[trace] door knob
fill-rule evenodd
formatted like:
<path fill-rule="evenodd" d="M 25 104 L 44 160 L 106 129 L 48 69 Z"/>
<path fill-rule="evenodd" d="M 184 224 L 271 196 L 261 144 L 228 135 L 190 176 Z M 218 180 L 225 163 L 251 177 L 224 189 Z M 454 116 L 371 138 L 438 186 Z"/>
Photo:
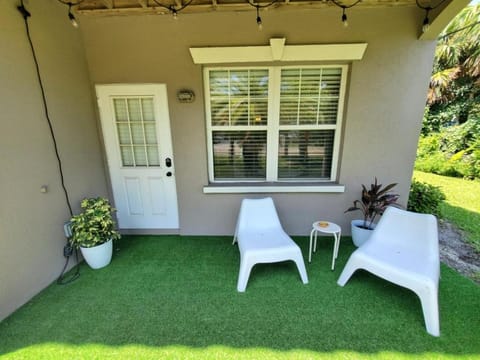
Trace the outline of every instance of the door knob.
<path fill-rule="evenodd" d="M 172 166 L 172 162 L 171 158 L 167 158 L 166 157 L 165 162 L 166 167 L 170 167 Z"/>

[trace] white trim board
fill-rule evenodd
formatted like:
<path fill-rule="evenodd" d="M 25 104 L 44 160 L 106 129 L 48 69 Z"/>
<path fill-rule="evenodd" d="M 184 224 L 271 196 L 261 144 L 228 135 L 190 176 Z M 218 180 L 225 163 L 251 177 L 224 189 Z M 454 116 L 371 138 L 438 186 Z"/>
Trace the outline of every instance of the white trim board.
<path fill-rule="evenodd" d="M 285 45 L 285 38 L 277 39 L 271 38 L 269 46 L 249 46 L 227 47 L 213 47 L 189 48 L 194 64 L 201 64 L 242 63 L 266 62 L 279 61 L 283 62 L 300 61 L 345 61 L 362 60 L 368 43 L 336 44 L 321 44 L 299 45 Z"/>
<path fill-rule="evenodd" d="M 345 192 L 345 185 L 333 185 L 301 186 L 302 185 L 294 186 L 225 186 L 211 185 L 209 186 L 203 186 L 203 194 L 219 194 L 242 193 L 341 193 Z"/>

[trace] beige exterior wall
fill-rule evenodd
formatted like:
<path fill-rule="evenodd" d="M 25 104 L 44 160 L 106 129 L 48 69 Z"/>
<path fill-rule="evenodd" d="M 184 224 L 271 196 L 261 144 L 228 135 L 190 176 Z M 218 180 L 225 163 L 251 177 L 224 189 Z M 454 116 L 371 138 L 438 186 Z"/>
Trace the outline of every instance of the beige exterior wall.
<path fill-rule="evenodd" d="M 202 189 L 208 182 L 206 136 L 203 96 L 202 67 L 193 64 L 188 47 L 218 46 L 267 45 L 271 37 L 286 37 L 286 45 L 361 42 L 369 43 L 364 58 L 352 64 L 345 112 L 342 153 L 341 152 L 338 182 L 346 185 L 346 192 L 339 194 L 272 194 L 286 230 L 291 234 L 307 234 L 313 221 L 320 218 L 329 219 L 338 223 L 349 233 L 349 220 L 359 215 L 344 214 L 344 210 L 359 196 L 362 183 L 369 184 L 376 175 L 382 183 L 397 182 L 402 204 L 406 203 L 433 57 L 434 43 L 417 40 L 423 13 L 414 7 L 391 7 L 380 9 L 352 9 L 348 11 L 350 27 L 344 28 L 340 21 L 341 13 L 340 9 L 262 11 L 263 31 L 259 32 L 255 22 L 255 11 L 234 13 L 180 14 L 176 21 L 170 16 L 116 17 L 81 17 L 81 23 L 92 83 L 163 83 L 167 84 L 176 170 L 181 234 L 232 234 L 241 199 L 247 196 L 258 197 L 266 194 L 203 194 Z M 193 104 L 179 104 L 174 95 L 181 88 L 192 88 L 197 96 Z"/>
<path fill-rule="evenodd" d="M 63 251 L 65 240 L 62 227 L 64 222 L 69 219 L 69 213 L 61 187 L 57 164 L 41 98 L 33 60 L 27 37 L 23 19 L 16 8 L 20 2 L 16 0 L 1 0 L 0 5 L 0 116 L 2 128 L 0 134 L 0 321 L 57 278 L 65 262 Z M 78 210 L 79 200 L 85 196 L 106 195 L 107 189 L 97 128 L 94 104 L 81 36 L 69 23 L 67 17 L 67 8 L 56 1 L 26 1 L 26 6 L 33 16 L 29 20 L 32 39 L 36 49 L 52 122 L 57 138 L 60 155 L 64 163 L 65 181 L 70 194 L 74 211 Z M 42 185 L 48 185 L 48 192 L 44 194 L 40 190 Z"/>

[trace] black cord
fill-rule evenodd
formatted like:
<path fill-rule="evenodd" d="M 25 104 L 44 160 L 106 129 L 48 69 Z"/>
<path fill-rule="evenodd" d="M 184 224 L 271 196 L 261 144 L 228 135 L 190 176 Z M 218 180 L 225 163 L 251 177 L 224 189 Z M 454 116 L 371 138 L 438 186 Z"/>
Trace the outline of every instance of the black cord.
<path fill-rule="evenodd" d="M 67 255 L 65 264 L 62 270 L 60 275 L 57 280 L 57 284 L 61 285 L 65 285 L 70 283 L 76 280 L 80 275 L 80 270 L 78 254 L 78 249 L 75 249 L 75 253 L 76 261 L 77 264 L 75 273 L 69 278 L 65 278 L 64 276 L 66 269 L 68 265 L 70 256 L 68 256 Z"/>
<path fill-rule="evenodd" d="M 24 8 L 23 0 L 21 2 L 21 6 L 18 7 L 19 11 L 21 12 L 25 22 L 27 37 L 30 45 L 35 66 L 42 97 L 42 101 L 44 106 L 45 115 L 48 125 L 54 148 L 54 150 L 57 161 L 61 183 L 65 197 L 66 202 L 70 215 L 73 216 L 72 208 L 67 189 L 66 188 L 64 178 L 63 167 L 61 159 L 59 154 L 58 147 L 52 123 L 49 114 L 47 101 L 41 76 L 39 66 L 34 47 L 31 37 L 30 32 L 28 21 L 28 17 L 30 17 L 30 13 Z"/>
<path fill-rule="evenodd" d="M 61 3 L 65 5 L 74 6 L 81 4 L 84 0 L 78 0 L 77 2 L 73 2 L 61 0 L 57 0 Z"/>
<path fill-rule="evenodd" d="M 280 0 L 272 0 L 270 3 L 262 5 L 260 4 L 255 4 L 250 1 L 251 0 L 246 0 L 246 1 L 250 6 L 255 7 L 256 7 L 258 11 L 259 8 L 267 8 L 271 6 Z"/>
<path fill-rule="evenodd" d="M 337 6 L 343 9 L 343 10 L 351 8 L 355 6 L 360 2 L 363 0 L 358 0 L 354 3 L 350 5 L 344 5 L 340 4 L 335 0 L 329 0 Z"/>
<path fill-rule="evenodd" d="M 433 10 L 440 6 L 440 5 L 446 1 L 447 0 L 441 0 L 437 5 L 433 6 L 424 6 L 420 4 L 419 0 L 416 0 L 416 5 L 421 9 L 426 10 L 428 11 Z"/>
<path fill-rule="evenodd" d="M 52 124 L 49 114 L 47 101 L 41 76 L 38 62 L 34 46 L 31 38 L 28 19 L 31 15 L 25 7 L 23 0 L 21 0 L 21 5 L 17 7 L 18 10 L 24 19 L 27 37 L 29 42 L 35 66 L 38 80 L 41 92 L 45 115 L 49 128 L 57 161 L 61 183 L 65 197 L 66 202 L 70 215 L 73 216 L 72 208 L 67 189 L 65 185 L 62 162 L 59 153 L 54 130 Z M 57 281 L 58 284 L 66 284 L 75 280 L 79 277 L 78 254 L 78 250 L 74 251 L 76 255 L 77 269 L 70 279 L 65 280 L 64 275 L 66 269 L 68 265 L 70 256 L 66 256 L 66 261 L 63 269 Z"/>
<path fill-rule="evenodd" d="M 177 8 L 173 5 L 167 6 L 161 3 L 156 0 L 153 0 L 157 5 L 168 10 L 174 14 L 176 14 L 181 11 L 187 7 L 191 4 L 193 0 L 191 0 L 181 6 L 182 7 Z"/>
<path fill-rule="evenodd" d="M 478 21 L 476 22 L 461 28 L 457 29 L 439 37 L 438 36 L 438 40 L 441 40 L 447 38 L 452 35 L 459 32 L 463 31 L 476 26 L 480 24 L 480 21 Z"/>

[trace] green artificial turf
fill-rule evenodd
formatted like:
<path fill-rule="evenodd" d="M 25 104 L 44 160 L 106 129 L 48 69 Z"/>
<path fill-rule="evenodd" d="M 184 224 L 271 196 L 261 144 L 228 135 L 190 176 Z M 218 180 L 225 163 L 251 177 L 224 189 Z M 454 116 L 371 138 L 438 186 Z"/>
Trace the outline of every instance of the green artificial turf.
<path fill-rule="evenodd" d="M 129 236 L 118 242 L 112 263 L 104 269 L 92 270 L 82 263 L 80 278 L 67 286 L 52 285 L 0 324 L 0 359 L 292 359 L 480 359 L 480 287 L 443 265 L 440 288 L 441 337 L 435 338 L 426 333 L 419 299 L 411 291 L 396 286 L 362 271 L 357 272 L 344 288 L 337 286 L 336 281 L 349 255 L 354 249 L 349 238 L 343 238 L 335 271 L 330 271 L 330 265 L 333 241 L 329 238 L 319 238 L 319 247 L 310 264 L 306 264 L 310 282 L 303 286 L 293 262 L 259 265 L 254 267 L 245 293 L 238 293 L 236 289 L 239 261 L 238 248 L 231 245 L 231 237 Z M 296 239 L 306 258 L 309 239 L 301 237 Z"/>

